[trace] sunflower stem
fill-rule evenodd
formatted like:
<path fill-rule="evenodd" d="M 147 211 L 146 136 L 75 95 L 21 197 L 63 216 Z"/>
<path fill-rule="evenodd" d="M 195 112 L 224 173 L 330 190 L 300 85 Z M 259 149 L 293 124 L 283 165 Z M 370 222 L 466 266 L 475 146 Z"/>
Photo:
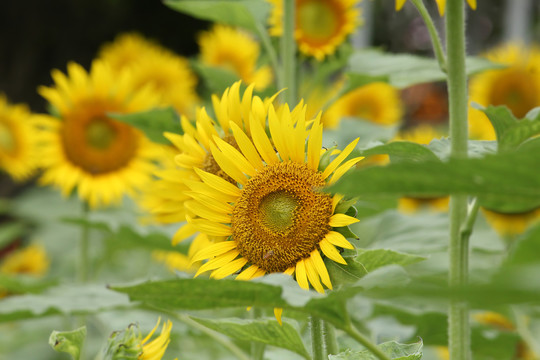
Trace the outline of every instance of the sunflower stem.
<path fill-rule="evenodd" d="M 311 333 L 312 347 L 312 352 L 313 360 L 321 360 L 325 359 L 325 353 L 323 337 L 323 321 L 320 319 L 314 317 L 310 317 L 309 321 Z"/>
<path fill-rule="evenodd" d="M 366 336 L 361 333 L 350 323 L 343 328 L 346 333 L 362 345 L 380 360 L 392 360 L 386 354 L 382 352 L 382 350 L 369 340 Z"/>
<path fill-rule="evenodd" d="M 327 355 L 335 355 L 339 353 L 339 346 L 338 346 L 336 334 L 335 329 L 333 325 L 327 322 L 323 322 L 324 330 L 324 338 L 326 350 Z"/>
<path fill-rule="evenodd" d="M 441 42 L 440 37 L 432 19 L 424 4 L 422 0 L 411 0 L 417 9 L 424 21 L 428 30 L 431 40 L 435 55 L 441 70 L 446 73 L 447 71 L 447 66 L 446 59 Z"/>
<path fill-rule="evenodd" d="M 263 360 L 265 349 L 265 344 L 258 342 L 251 342 L 250 348 L 251 358 L 253 360 Z M 261 318 L 263 314 L 261 309 L 256 307 L 252 309 L 252 319 L 256 320 Z"/>
<path fill-rule="evenodd" d="M 282 78 L 283 83 L 280 84 L 280 88 L 287 88 L 285 95 L 285 99 L 291 108 L 296 105 L 297 92 L 296 87 L 296 45 L 294 33 L 295 33 L 295 5 L 296 0 L 284 0 L 283 7 L 284 5 L 283 32 L 281 42 L 281 61 L 283 73 Z"/>
<path fill-rule="evenodd" d="M 89 208 L 87 203 L 83 201 L 82 217 L 84 222 L 82 226 L 81 234 L 80 247 L 78 276 L 81 283 L 85 283 L 88 282 L 89 274 L 89 242 L 90 228 L 88 224 L 89 216 Z"/>
<path fill-rule="evenodd" d="M 467 110 L 467 82 L 465 58 L 466 54 L 465 45 L 465 12 L 463 0 L 451 0 L 447 2 L 446 17 L 447 71 L 447 79 L 449 98 L 449 108 L 451 147 L 451 157 L 467 158 L 467 141 L 468 133 Z M 449 286 L 454 287 L 459 287 L 467 284 L 468 272 L 468 259 L 469 255 L 468 242 L 468 237 L 462 237 L 462 230 L 467 218 L 467 195 L 452 195 L 450 199 L 450 253 Z M 470 360 L 470 334 L 467 302 L 452 299 L 449 309 L 449 348 L 451 360 Z"/>

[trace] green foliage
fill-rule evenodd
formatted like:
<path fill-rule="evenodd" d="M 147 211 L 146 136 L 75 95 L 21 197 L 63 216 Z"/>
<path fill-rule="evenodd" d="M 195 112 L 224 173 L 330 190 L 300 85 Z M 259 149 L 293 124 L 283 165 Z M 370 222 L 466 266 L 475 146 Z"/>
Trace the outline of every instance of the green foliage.
<path fill-rule="evenodd" d="M 379 154 L 388 154 L 392 162 L 413 161 L 434 161 L 438 160 L 437 156 L 425 146 L 416 143 L 405 141 L 396 141 L 372 147 L 368 149 L 359 151 L 359 156 L 369 156 Z"/>
<path fill-rule="evenodd" d="M 142 336 L 137 324 L 132 324 L 122 331 L 116 331 L 111 334 L 107 340 L 106 346 L 102 350 L 98 358 L 100 360 L 137 360 L 142 352 Z"/>
<path fill-rule="evenodd" d="M 0 249 L 8 245 L 12 242 L 26 233 L 26 228 L 24 223 L 20 221 L 5 223 L 0 225 Z"/>
<path fill-rule="evenodd" d="M 164 4 L 175 10 L 197 18 L 244 28 L 254 32 L 258 32 L 261 25 L 266 24 L 266 19 L 268 15 L 270 6 L 266 1 L 260 0 L 165 0 Z"/>
<path fill-rule="evenodd" d="M 404 266 L 416 263 L 426 259 L 425 257 L 402 253 L 387 249 L 363 250 L 359 248 L 356 260 L 363 265 L 368 272 L 370 272 L 381 267 L 394 264 Z"/>
<path fill-rule="evenodd" d="M 239 76 L 232 71 L 228 69 L 219 67 L 215 67 L 209 66 L 197 61 L 192 61 L 192 66 L 201 77 L 203 79 L 211 94 L 220 94 L 224 92 L 226 88 L 230 87 L 233 83 L 239 80 Z"/>
<path fill-rule="evenodd" d="M 170 142 L 163 135 L 164 132 L 171 132 L 177 134 L 183 134 L 178 115 L 173 107 L 166 107 L 164 108 L 157 108 L 147 111 L 130 114 L 118 114 L 110 113 L 109 116 L 117 120 L 133 126 L 141 131 L 152 141 L 157 143 L 170 145 Z"/>
<path fill-rule="evenodd" d="M 423 343 L 421 339 L 419 342 L 412 344 L 401 344 L 395 341 L 386 342 L 378 345 L 386 355 L 390 357 L 393 360 L 420 360 L 422 357 L 422 351 Z M 376 360 L 379 359 L 368 350 L 360 351 L 353 351 L 349 350 L 345 352 L 335 355 L 330 355 L 328 360 Z"/>
<path fill-rule="evenodd" d="M 275 319 L 267 320 L 250 320 L 228 319 L 215 320 L 191 317 L 192 319 L 205 326 L 240 341 L 254 341 L 286 349 L 296 353 L 307 359 L 311 358 L 310 357 L 296 329 L 289 323 L 284 321 L 281 326 Z"/>
<path fill-rule="evenodd" d="M 79 360 L 81 352 L 86 336 L 87 331 L 85 326 L 79 328 L 72 331 L 67 331 L 61 332 L 57 331 L 53 331 L 50 336 L 49 340 L 49 344 L 52 348 L 58 352 L 62 352 L 67 353 L 75 360 Z"/>
<path fill-rule="evenodd" d="M 384 78 L 386 82 L 398 88 L 405 88 L 412 85 L 422 83 L 445 80 L 446 76 L 439 68 L 437 61 L 432 58 L 428 58 L 407 54 L 391 54 L 373 49 L 356 51 L 350 58 L 349 61 L 348 73 L 352 76 L 357 76 L 362 75 L 368 77 Z M 467 72 L 469 75 L 490 69 L 500 68 L 502 66 L 490 62 L 485 59 L 471 57 L 467 59 Z"/>

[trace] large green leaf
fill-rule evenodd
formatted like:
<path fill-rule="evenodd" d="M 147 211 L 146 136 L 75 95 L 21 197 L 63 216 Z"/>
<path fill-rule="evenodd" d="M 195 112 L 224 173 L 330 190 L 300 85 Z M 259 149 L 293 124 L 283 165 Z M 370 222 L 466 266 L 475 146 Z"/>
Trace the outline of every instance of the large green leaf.
<path fill-rule="evenodd" d="M 50 346 L 56 351 L 61 352 L 68 353 L 75 360 L 79 360 L 81 352 L 86 336 L 86 327 L 82 327 L 71 331 L 66 331 L 62 332 L 58 331 L 53 331 L 50 336 L 49 341 Z"/>
<path fill-rule="evenodd" d="M 415 84 L 445 80 L 446 76 L 439 68 L 438 62 L 434 59 L 407 54 L 395 54 L 385 53 L 378 50 L 370 49 L 368 50 L 361 50 L 355 53 L 350 57 L 348 73 L 352 76 L 356 76 L 361 75 L 375 77 L 386 77 L 389 84 L 399 88 L 404 88 Z M 469 75 L 488 69 L 499 68 L 502 66 L 490 62 L 483 58 L 467 58 L 466 68 Z"/>
<path fill-rule="evenodd" d="M 477 109 L 482 111 L 486 114 L 492 125 L 495 131 L 498 140 L 500 141 L 507 130 L 511 128 L 517 124 L 517 120 L 508 107 L 504 106 L 494 106 L 490 105 L 486 107 L 484 107 L 476 103 L 472 103 L 471 106 Z"/>
<path fill-rule="evenodd" d="M 392 360 L 418 360 L 422 358 L 422 350 L 423 344 L 421 339 L 419 342 L 412 344 L 401 344 L 395 341 L 386 342 L 378 345 L 385 354 Z M 352 351 L 348 350 L 348 351 L 335 355 L 330 355 L 328 360 L 377 360 L 378 358 L 368 350 L 360 351 Z"/>
<path fill-rule="evenodd" d="M 309 359 L 310 357 L 297 330 L 285 320 L 281 326 L 276 320 L 251 320 L 229 319 L 213 320 L 192 317 L 192 319 L 209 328 L 241 341 L 254 341 L 286 349 L 299 354 L 304 357 Z"/>
<path fill-rule="evenodd" d="M 384 167 L 375 167 L 356 169 L 343 176 L 335 185 L 330 187 L 329 191 L 360 197 L 364 194 L 396 195 L 416 197 L 435 197 L 450 194 L 466 194 L 476 196 L 482 201 L 490 202 L 491 208 L 503 211 L 516 211 L 529 209 L 540 204 L 540 172 L 530 170 L 540 168 L 540 142 L 524 151 L 492 155 L 488 155 L 483 158 L 457 159 L 450 159 L 446 162 L 434 161 L 428 161 L 390 164 Z"/>
<path fill-rule="evenodd" d="M 20 274 L 0 274 L 0 289 L 5 290 L 11 294 L 32 293 L 39 293 L 46 289 L 51 287 L 57 285 L 57 281 L 53 280 L 47 280 L 24 275 Z"/>
<path fill-rule="evenodd" d="M 356 261 L 362 264 L 368 272 L 370 272 L 378 268 L 389 265 L 399 265 L 404 266 L 416 263 L 426 259 L 425 257 L 410 254 L 402 253 L 387 249 L 383 249 L 365 250 L 359 249 Z"/>
<path fill-rule="evenodd" d="M 260 25 L 264 28 L 270 7 L 268 2 L 261 0 L 165 0 L 164 3 L 171 8 L 178 11 L 203 20 L 226 24 L 245 28 L 254 32 L 258 32 Z"/>
<path fill-rule="evenodd" d="M 427 147 L 420 144 L 407 141 L 396 141 L 385 144 L 372 147 L 371 148 L 359 151 L 359 156 L 368 156 L 378 154 L 388 154 L 393 162 L 406 161 L 417 161 L 430 160 L 434 161 L 438 160 L 437 156 Z"/>
<path fill-rule="evenodd" d="M 124 114 L 108 113 L 109 116 L 117 120 L 133 126 L 141 131 L 153 142 L 164 144 L 171 144 L 163 135 L 163 132 L 170 132 L 178 134 L 184 134 L 180 123 L 179 118 L 174 108 L 170 107 L 165 108 L 156 108 L 151 110 L 130 114 Z"/>
<path fill-rule="evenodd" d="M 0 300 L 0 322 L 42 317 L 52 315 L 71 315 L 97 313 L 106 310 L 132 306 L 124 295 L 106 289 L 105 286 L 93 285 L 80 286 L 72 285 L 63 285 L 57 287 L 51 288 L 43 294 L 36 295 L 32 294 L 28 295 L 12 296 Z"/>

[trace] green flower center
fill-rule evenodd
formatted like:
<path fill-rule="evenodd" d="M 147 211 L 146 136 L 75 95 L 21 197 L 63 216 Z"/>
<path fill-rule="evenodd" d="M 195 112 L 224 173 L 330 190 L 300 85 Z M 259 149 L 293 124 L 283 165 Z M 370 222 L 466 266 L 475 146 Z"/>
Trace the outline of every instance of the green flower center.
<path fill-rule="evenodd" d="M 110 124 L 107 120 L 103 119 L 95 119 L 90 121 L 86 129 L 86 140 L 87 144 L 96 149 L 103 150 L 108 149 L 115 140 L 117 134 L 114 128 Z"/>
<path fill-rule="evenodd" d="M 12 132 L 10 128 L 7 124 L 0 122 L 0 149 L 1 149 L 6 152 L 13 152 L 16 148 L 16 144 Z"/>
<path fill-rule="evenodd" d="M 286 192 L 282 191 L 278 191 L 270 194 L 263 198 L 259 206 L 259 215 L 262 223 L 271 230 L 275 232 L 283 232 L 293 224 L 294 213 L 298 205 L 298 201 L 292 196 Z"/>
<path fill-rule="evenodd" d="M 335 13 L 335 9 L 328 2 L 322 1 L 308 1 L 299 5 L 297 17 L 298 27 L 307 35 L 311 38 L 319 40 L 326 39 L 334 34 L 338 25 L 338 18 Z"/>

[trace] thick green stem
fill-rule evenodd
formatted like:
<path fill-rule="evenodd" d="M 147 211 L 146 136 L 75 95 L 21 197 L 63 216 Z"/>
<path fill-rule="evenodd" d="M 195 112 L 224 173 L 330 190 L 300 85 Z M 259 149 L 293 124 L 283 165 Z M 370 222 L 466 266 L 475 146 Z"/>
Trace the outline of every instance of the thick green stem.
<path fill-rule="evenodd" d="M 313 360 L 321 360 L 325 359 L 325 353 L 323 337 L 323 321 L 319 319 L 314 317 L 310 317 L 309 323 L 310 325 L 312 345 L 312 352 Z"/>
<path fill-rule="evenodd" d="M 264 356 L 265 348 L 265 344 L 258 342 L 252 342 L 250 346 L 251 359 L 254 360 L 263 360 Z M 259 308 L 253 308 L 251 312 L 252 316 L 252 319 L 256 320 L 261 319 L 263 314 L 261 309 Z"/>
<path fill-rule="evenodd" d="M 296 46 L 294 32 L 295 34 L 295 0 L 284 0 L 283 34 L 281 40 L 281 53 L 282 59 L 281 63 L 283 72 L 282 79 L 283 83 L 278 85 L 282 88 L 287 88 L 285 95 L 286 103 L 288 103 L 291 108 L 295 106 L 297 101 L 296 76 Z"/>
<path fill-rule="evenodd" d="M 367 349 L 380 360 L 391 360 L 390 357 L 385 354 L 374 344 L 364 335 L 357 330 L 351 323 L 342 329 L 346 332 L 346 333 Z"/>
<path fill-rule="evenodd" d="M 428 30 L 436 58 L 439 64 L 440 69 L 444 72 L 447 72 L 447 67 L 446 60 L 442 45 L 440 39 L 440 37 L 434 24 L 432 19 L 427 10 L 422 0 L 412 0 L 412 2 L 416 7 L 424 21 Z"/>
<path fill-rule="evenodd" d="M 79 264 L 78 273 L 79 281 L 82 283 L 87 283 L 89 276 L 89 242 L 90 228 L 88 224 L 84 223 L 82 226 L 80 244 Z M 83 203 L 83 210 L 82 217 L 85 222 L 89 221 L 88 220 L 89 212 L 89 208 L 87 203 Z"/>
<path fill-rule="evenodd" d="M 451 146 L 451 157 L 467 157 L 467 139 L 468 135 L 467 110 L 467 83 L 465 59 L 466 54 L 465 47 L 465 21 L 464 0 L 451 0 L 447 2 L 446 17 L 447 71 L 448 76 L 449 110 Z M 452 195 L 450 202 L 450 256 L 449 285 L 453 287 L 459 287 L 467 284 L 468 272 L 468 260 L 469 254 L 468 241 L 463 241 L 462 228 L 465 223 L 467 215 L 467 197 L 463 195 Z M 468 307 L 465 302 L 455 300 L 450 303 L 449 314 L 449 348 L 451 360 L 470 360 L 470 337 Z"/>
<path fill-rule="evenodd" d="M 333 325 L 327 322 L 323 322 L 324 328 L 324 338 L 326 350 L 327 355 L 335 355 L 339 353 L 339 346 L 338 346 L 336 334 L 335 329 Z"/>

